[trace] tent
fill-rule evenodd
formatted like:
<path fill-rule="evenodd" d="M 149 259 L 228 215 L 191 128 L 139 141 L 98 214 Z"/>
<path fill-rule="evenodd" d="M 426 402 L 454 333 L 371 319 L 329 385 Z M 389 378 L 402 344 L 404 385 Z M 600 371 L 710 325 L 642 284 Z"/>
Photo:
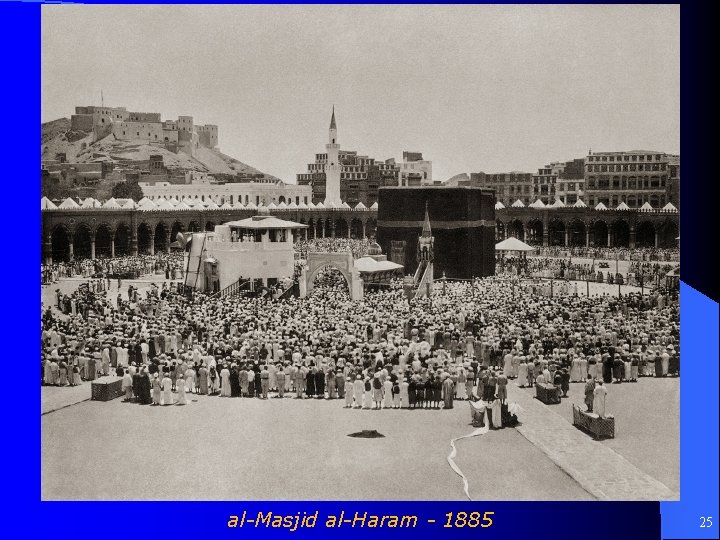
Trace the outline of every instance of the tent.
<path fill-rule="evenodd" d="M 627 211 L 625 210 L 630 210 L 629 206 L 624 202 L 621 202 L 616 208 L 616 210 Z"/>
<path fill-rule="evenodd" d="M 505 208 L 504 204 L 501 202 L 499 201 L 495 203 L 495 210 L 500 210 Z"/>
<path fill-rule="evenodd" d="M 176 210 L 190 210 L 191 208 L 190 206 L 183 202 L 179 202 L 174 208 Z"/>
<path fill-rule="evenodd" d="M 308 209 L 308 205 L 303 201 L 300 201 L 300 202 L 297 206 L 298 209 Z"/>
<path fill-rule="evenodd" d="M 256 204 L 251 201 L 245 206 L 245 209 L 250 209 L 255 210 L 258 208 Z"/>
<path fill-rule="evenodd" d="M 529 207 L 536 208 L 544 208 L 546 205 L 539 199 L 537 199 L 537 200 L 530 204 Z"/>
<path fill-rule="evenodd" d="M 50 200 L 47 197 L 43 196 L 41 200 L 41 210 L 50 210 L 57 209 L 57 205 L 56 205 Z"/>
<path fill-rule="evenodd" d="M 156 203 L 157 209 L 162 210 L 171 210 L 175 208 L 169 203 L 169 201 L 162 197 L 156 201 Z"/>
<path fill-rule="evenodd" d="M 561 199 L 556 199 L 550 207 L 553 208 L 562 208 L 566 206 L 562 201 Z"/>
<path fill-rule="evenodd" d="M 117 209 L 121 208 L 121 207 L 115 198 L 111 198 L 105 202 L 103 206 L 103 208 L 110 209 Z"/>
<path fill-rule="evenodd" d="M 138 204 L 138 208 L 142 210 L 153 210 L 157 208 L 156 204 L 153 201 L 146 197 L 144 197 Z"/>
<path fill-rule="evenodd" d="M 601 202 L 600 202 L 595 206 L 595 210 L 602 211 L 608 210 L 607 209 L 607 207 Z"/>
<path fill-rule="evenodd" d="M 228 201 L 225 201 L 223 205 L 219 208 L 229 210 L 233 209 L 233 205 Z"/>
<path fill-rule="evenodd" d="M 173 197 L 171 197 L 168 201 L 172 206 L 176 206 L 178 205 L 180 201 Z"/>
<path fill-rule="evenodd" d="M 69 197 L 62 201 L 58 208 L 63 209 L 69 209 L 80 208 L 79 204 L 74 200 Z"/>
<path fill-rule="evenodd" d="M 367 210 L 367 207 L 361 202 L 360 202 L 356 205 L 355 210 Z"/>
<path fill-rule="evenodd" d="M 668 202 L 662 209 L 663 211 L 670 212 L 678 212 L 678 209 L 672 203 Z"/>
<path fill-rule="evenodd" d="M 298 206 L 293 199 L 287 206 L 288 209 L 297 209 L 298 207 Z"/>
<path fill-rule="evenodd" d="M 377 210 L 378 208 L 378 204 L 379 203 L 375 202 L 371 205 L 370 209 L 373 210 Z"/>
<path fill-rule="evenodd" d="M 517 199 L 510 207 L 517 208 L 525 207 L 525 206 L 521 200 L 519 199 Z"/>
<path fill-rule="evenodd" d="M 640 208 L 639 210 L 642 211 L 652 211 L 654 210 L 652 206 L 648 203 L 650 202 L 645 202 Z"/>
<path fill-rule="evenodd" d="M 100 202 L 91 197 L 89 197 L 82 201 L 81 207 L 84 208 L 93 208 L 98 207 L 98 208 L 102 206 Z"/>
<path fill-rule="evenodd" d="M 351 209 L 347 202 L 343 202 L 340 207 L 340 208 Z"/>
<path fill-rule="evenodd" d="M 205 208 L 211 210 L 217 209 L 221 208 L 214 202 L 215 201 L 210 200 L 206 201 Z"/>
<path fill-rule="evenodd" d="M 495 245 L 495 251 L 515 251 L 524 252 L 533 251 L 536 249 L 514 237 L 509 237 Z"/>
<path fill-rule="evenodd" d="M 573 207 L 578 208 L 585 208 L 588 206 L 580 199 L 579 199 L 574 203 Z"/>
<path fill-rule="evenodd" d="M 324 209 L 325 207 L 325 206 L 322 201 L 316 204 L 315 207 L 316 208 Z"/>

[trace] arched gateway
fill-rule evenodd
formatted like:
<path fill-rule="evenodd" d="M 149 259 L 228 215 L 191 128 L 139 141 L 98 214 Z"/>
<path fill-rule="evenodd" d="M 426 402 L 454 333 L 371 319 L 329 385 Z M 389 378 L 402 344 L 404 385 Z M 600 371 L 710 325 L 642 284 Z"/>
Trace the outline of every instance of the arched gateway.
<path fill-rule="evenodd" d="M 352 252 L 348 251 L 343 253 L 335 253 L 313 252 L 308 253 L 306 265 L 302 270 L 300 282 L 300 297 L 303 298 L 310 294 L 314 287 L 314 281 L 319 271 L 328 266 L 336 269 L 341 272 L 348 285 L 351 300 L 355 301 L 363 299 L 363 281 L 360 277 L 359 272 L 354 264 L 354 260 Z"/>

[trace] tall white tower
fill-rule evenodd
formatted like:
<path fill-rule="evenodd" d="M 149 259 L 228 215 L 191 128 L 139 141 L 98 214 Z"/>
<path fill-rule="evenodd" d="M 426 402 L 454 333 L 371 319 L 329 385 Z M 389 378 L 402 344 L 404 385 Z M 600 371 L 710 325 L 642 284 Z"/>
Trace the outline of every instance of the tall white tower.
<path fill-rule="evenodd" d="M 327 163 L 325 169 L 325 179 L 326 177 L 325 187 L 326 193 L 324 203 L 325 206 L 332 205 L 339 207 L 342 203 L 340 195 L 340 182 L 342 166 L 339 161 L 339 152 L 340 146 L 337 141 L 337 130 L 334 111 L 334 105 L 333 109 L 329 131 L 329 141 L 326 146 L 327 154 Z"/>

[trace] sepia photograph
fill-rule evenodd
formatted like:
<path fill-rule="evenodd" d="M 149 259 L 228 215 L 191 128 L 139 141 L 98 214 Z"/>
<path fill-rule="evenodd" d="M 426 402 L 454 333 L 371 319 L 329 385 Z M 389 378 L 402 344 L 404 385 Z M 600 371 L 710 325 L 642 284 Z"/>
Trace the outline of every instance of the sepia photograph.
<path fill-rule="evenodd" d="M 680 499 L 680 6 L 672 5 L 42 5 L 41 12 L 41 497 L 43 501 L 675 501 Z"/>

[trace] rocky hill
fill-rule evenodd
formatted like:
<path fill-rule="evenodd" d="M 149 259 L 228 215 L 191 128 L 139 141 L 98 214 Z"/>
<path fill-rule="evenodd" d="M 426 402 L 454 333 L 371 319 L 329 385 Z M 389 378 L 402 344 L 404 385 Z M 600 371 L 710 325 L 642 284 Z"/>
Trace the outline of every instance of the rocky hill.
<path fill-rule="evenodd" d="M 182 152 L 175 153 L 160 146 L 152 145 L 142 140 L 132 141 L 116 140 L 112 134 L 96 142 L 92 142 L 92 133 L 70 130 L 70 119 L 63 118 L 42 124 L 41 145 L 42 160 L 54 160 L 59 153 L 64 153 L 69 163 L 86 163 L 107 161 L 126 164 L 133 161 L 148 161 L 151 154 L 159 154 L 163 156 L 165 168 L 172 170 L 192 170 L 215 174 L 232 175 L 263 175 L 266 179 L 277 180 L 276 178 L 238 160 L 222 153 L 218 150 L 202 147 L 198 148 L 194 157 Z"/>

